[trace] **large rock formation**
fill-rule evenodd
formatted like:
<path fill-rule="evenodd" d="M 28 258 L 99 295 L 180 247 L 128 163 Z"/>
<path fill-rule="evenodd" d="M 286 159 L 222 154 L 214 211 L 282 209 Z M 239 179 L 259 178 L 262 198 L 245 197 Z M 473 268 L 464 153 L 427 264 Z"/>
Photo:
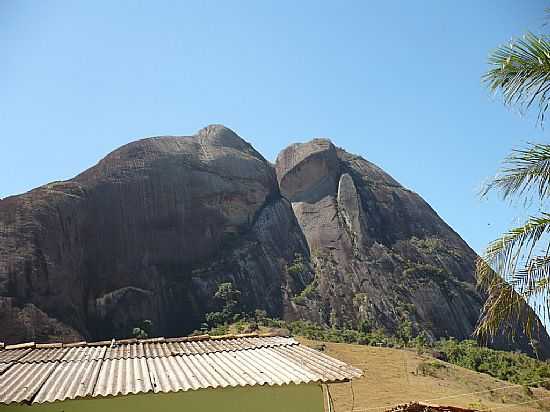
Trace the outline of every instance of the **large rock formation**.
<path fill-rule="evenodd" d="M 212 297 L 219 283 L 230 281 L 242 292 L 243 310 L 265 309 L 271 316 L 307 319 L 328 325 L 397 331 L 409 324 L 417 333 L 423 330 L 432 336 L 470 337 L 484 298 L 475 290 L 473 273 L 474 251 L 416 194 L 404 188 L 375 165 L 335 147 L 330 141 L 321 139 L 288 147 L 279 155 L 275 168 L 236 134 L 222 126 L 209 126 L 194 136 L 148 138 L 117 149 L 93 167 L 68 181 L 51 183 L 21 195 L 0 200 L 0 341 L 97 339 L 126 336 L 144 319 L 152 319 L 156 335 L 182 335 L 199 327 L 206 313 L 215 309 Z"/>
<path fill-rule="evenodd" d="M 457 234 L 450 229 L 418 195 L 404 188 L 380 169 L 367 161 L 335 148 L 329 140 L 316 139 L 308 143 L 289 146 L 279 155 L 276 167 L 281 193 L 291 201 L 294 212 L 309 244 L 313 269 L 316 275 L 313 285 L 298 305 L 291 305 L 297 316 L 339 326 L 362 323 L 363 327 L 397 330 L 402 323 L 409 320 L 417 330 L 426 330 L 437 336 L 454 336 L 464 338 L 470 336 L 478 317 L 482 299 L 475 289 L 473 271 L 475 254 Z"/>
<path fill-rule="evenodd" d="M 212 298 L 218 283 L 231 280 L 242 293 L 246 309 L 262 308 L 274 316 L 282 313 L 284 304 L 280 290 L 285 264 L 305 248 L 305 242 L 288 202 L 280 196 L 273 167 L 249 145 L 231 131 L 220 126 L 209 126 L 192 137 L 163 137 L 146 139 L 126 145 L 110 154 L 97 165 L 69 181 L 51 183 L 24 194 L 0 200 L 0 297 L 0 302 L 11 309 L 0 314 L 0 340 L 15 341 L 30 335 L 11 331 L 26 330 L 25 312 L 39 311 L 44 314 L 40 323 L 46 330 L 35 335 L 41 338 L 71 338 L 77 333 L 89 339 L 128 335 L 143 319 L 151 319 L 158 334 L 180 335 L 197 328 L 204 319 L 204 313 L 214 309 Z M 61 324 L 70 332 L 48 326 Z"/>
<path fill-rule="evenodd" d="M 299 224 L 307 240 L 310 251 L 309 266 L 303 265 L 303 270 L 313 273 L 313 280 L 290 298 L 286 317 L 308 319 L 312 321 L 339 327 L 353 326 L 368 330 L 383 329 L 397 332 L 412 328 L 414 335 L 423 331 L 435 338 L 451 336 L 461 339 L 472 337 L 484 299 L 475 286 L 474 265 L 476 254 L 436 213 L 420 196 L 402 186 L 378 167 L 362 158 L 335 147 L 328 139 L 315 139 L 307 143 L 291 145 L 280 153 L 277 159 L 276 168 L 281 194 L 290 201 Z M 539 344 L 539 352 L 550 356 L 550 341 L 543 331 Z M 514 347 L 501 337 L 493 342 L 500 347 Z M 529 344 L 523 335 L 515 344 L 528 350 Z"/>

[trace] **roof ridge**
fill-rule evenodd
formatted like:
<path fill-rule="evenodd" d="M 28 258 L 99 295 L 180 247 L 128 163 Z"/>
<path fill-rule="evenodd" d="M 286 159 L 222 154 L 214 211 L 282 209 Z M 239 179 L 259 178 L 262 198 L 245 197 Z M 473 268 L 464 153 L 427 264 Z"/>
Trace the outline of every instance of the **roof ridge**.
<path fill-rule="evenodd" d="M 279 337 L 292 338 L 292 336 L 282 334 L 275 332 L 268 332 L 266 333 L 249 333 L 237 334 L 211 335 L 207 334 L 190 336 L 166 338 L 165 337 L 145 338 L 147 339 L 128 338 L 116 340 L 115 339 L 91 342 L 83 341 L 71 342 L 67 343 L 61 342 L 44 343 L 26 342 L 8 345 L 0 342 L 0 350 L 9 350 L 29 348 L 37 349 L 58 348 L 66 348 L 90 346 L 100 346 L 123 345 L 131 344 L 184 342 L 216 340 L 230 340 L 242 338 Z"/>
<path fill-rule="evenodd" d="M 3 348 L 6 350 L 19 349 L 30 348 L 34 348 L 36 344 L 34 343 L 36 342 L 28 342 L 24 343 L 21 343 L 17 344 L 7 345 Z"/>

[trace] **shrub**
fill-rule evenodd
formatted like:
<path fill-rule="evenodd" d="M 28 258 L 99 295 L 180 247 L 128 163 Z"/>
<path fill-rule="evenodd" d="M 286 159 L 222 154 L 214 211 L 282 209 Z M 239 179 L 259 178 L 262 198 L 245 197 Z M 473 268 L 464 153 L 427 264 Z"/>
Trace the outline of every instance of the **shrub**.
<path fill-rule="evenodd" d="M 237 312 L 240 300 L 241 292 L 233 287 L 232 283 L 228 282 L 219 284 L 216 292 L 215 292 L 214 297 L 219 303 L 221 307 L 221 311 L 212 312 L 206 313 L 205 318 L 206 321 L 209 326 L 214 327 L 231 322 L 236 322 L 241 318 L 241 314 Z"/>
<path fill-rule="evenodd" d="M 475 341 L 467 340 L 460 342 L 454 339 L 440 340 L 436 345 L 437 349 L 442 353 L 444 358 L 449 362 L 478 372 L 486 373 L 496 378 L 509 381 L 513 383 L 527 385 L 542 386 L 550 389 L 550 363 L 541 361 L 531 358 L 524 354 L 495 350 L 484 347 L 480 347 Z"/>
<path fill-rule="evenodd" d="M 416 374 L 424 376 L 431 376 L 435 377 L 439 371 L 446 368 L 445 364 L 432 360 L 428 361 L 424 361 L 419 364 L 416 369 Z"/>
<path fill-rule="evenodd" d="M 132 336 L 139 339 L 145 339 L 151 336 L 152 334 L 152 328 L 153 324 L 151 320 L 145 320 L 138 326 L 133 328 L 132 332 Z"/>

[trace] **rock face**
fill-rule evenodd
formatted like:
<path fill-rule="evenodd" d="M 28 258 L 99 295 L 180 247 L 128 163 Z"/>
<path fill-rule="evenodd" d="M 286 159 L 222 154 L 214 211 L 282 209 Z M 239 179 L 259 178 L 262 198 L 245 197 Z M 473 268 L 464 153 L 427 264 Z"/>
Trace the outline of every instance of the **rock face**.
<path fill-rule="evenodd" d="M 360 324 L 364 328 L 397 330 L 408 320 L 417 331 L 426 330 L 435 336 L 453 336 L 464 338 L 470 336 L 478 317 L 482 299 L 475 289 L 473 272 L 475 253 L 437 215 L 418 195 L 404 188 L 380 169 L 367 161 L 335 148 L 330 141 L 317 139 L 308 143 L 290 146 L 279 155 L 276 168 L 281 191 L 292 203 L 292 207 L 309 245 L 315 278 L 306 295 L 290 308 L 298 317 L 341 327 Z"/>
<path fill-rule="evenodd" d="M 304 271 L 313 273 L 312 280 L 288 300 L 286 316 L 290 318 L 300 318 L 338 327 L 354 326 L 366 330 L 383 329 L 398 332 L 411 328 L 414 334 L 423 331 L 436 338 L 450 336 L 469 339 L 476 324 L 484 298 L 475 288 L 474 265 L 476 255 L 468 246 L 435 212 L 419 195 L 403 187 L 381 169 L 369 162 L 335 147 L 329 140 L 316 139 L 304 144 L 295 144 L 282 151 L 277 158 L 276 169 L 281 193 L 291 202 L 295 215 L 308 243 L 310 255 L 307 265 L 303 265 Z M 550 341 L 543 331 L 539 351 L 550 356 Z M 523 336 L 517 344 L 528 351 L 528 341 Z M 507 347 L 505 339 L 495 339 L 496 346 Z"/>
<path fill-rule="evenodd" d="M 275 168 L 235 133 L 222 126 L 210 126 L 189 137 L 157 137 L 134 142 L 117 149 L 94 166 L 71 180 L 51 183 L 21 195 L 0 200 L 0 341 L 101 339 L 126 336 L 144 319 L 152 320 L 155 334 L 169 336 L 185 334 L 199 327 L 206 313 L 217 309 L 212 298 L 219 283 L 230 282 L 242 292 L 243 310 L 265 309 L 273 317 L 309 319 L 327 325 L 398 331 L 408 324 L 416 334 L 422 330 L 433 336 L 470 337 L 484 299 L 474 288 L 473 266 L 475 255 L 465 242 L 416 194 L 404 188 L 375 165 L 335 147 L 325 138 L 290 146 L 278 156 Z"/>
<path fill-rule="evenodd" d="M 11 308 L 0 326 L 0 340 L 17 341 L 29 334 L 7 333 L 6 325 L 24 325 L 24 318 L 30 307 L 43 312 L 48 324 L 64 324 L 69 333 L 60 328 L 49 328 L 50 339 L 79 334 L 88 339 L 126 336 L 144 319 L 151 319 L 159 335 L 182 335 L 200 326 L 206 312 L 214 310 L 212 298 L 218 283 L 230 280 L 242 293 L 246 309 L 260 308 L 275 316 L 283 312 L 281 287 L 285 264 L 307 246 L 289 204 L 280 196 L 274 168 L 249 145 L 231 131 L 221 126 L 209 126 L 192 137 L 163 137 L 146 139 L 126 145 L 110 154 L 95 166 L 69 181 L 51 183 L 27 193 L 0 201 L 0 290 L 1 302 Z"/>

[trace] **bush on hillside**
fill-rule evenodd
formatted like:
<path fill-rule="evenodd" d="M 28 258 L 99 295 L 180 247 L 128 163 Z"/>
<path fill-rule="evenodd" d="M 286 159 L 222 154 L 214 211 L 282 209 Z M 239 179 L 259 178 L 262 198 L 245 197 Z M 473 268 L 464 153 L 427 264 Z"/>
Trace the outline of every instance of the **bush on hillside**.
<path fill-rule="evenodd" d="M 536 360 L 524 354 L 495 350 L 480 346 L 473 340 L 458 341 L 454 339 L 444 339 L 437 342 L 436 347 L 438 351 L 442 353 L 444 359 L 449 362 L 478 372 L 486 373 L 496 378 L 519 384 L 545 387 L 550 389 L 550 363 Z"/>
<path fill-rule="evenodd" d="M 350 343 L 377 346 L 401 348 L 416 350 L 418 354 L 429 353 L 442 360 L 478 372 L 485 373 L 499 379 L 527 386 L 538 386 L 550 389 L 550 363 L 531 358 L 525 354 L 495 350 L 480 346 L 473 340 L 458 341 L 454 339 L 445 339 L 432 343 L 425 331 L 413 336 L 410 326 L 405 322 L 399 330 L 398 336 L 390 336 L 380 329 L 367 332 L 370 328 L 363 328 L 363 330 L 330 328 L 308 321 L 300 320 L 288 322 L 278 319 L 269 318 L 264 311 L 257 311 L 252 314 L 242 314 L 240 320 L 233 324 L 237 331 L 242 332 L 252 331 L 250 325 L 256 330 L 260 326 L 271 328 L 288 329 L 292 335 L 299 336 L 314 340 L 341 343 Z M 425 374 L 432 374 L 441 364 L 428 362 L 418 373 Z M 207 332 L 213 335 L 226 333 L 229 329 L 228 323 L 217 326 Z"/>

